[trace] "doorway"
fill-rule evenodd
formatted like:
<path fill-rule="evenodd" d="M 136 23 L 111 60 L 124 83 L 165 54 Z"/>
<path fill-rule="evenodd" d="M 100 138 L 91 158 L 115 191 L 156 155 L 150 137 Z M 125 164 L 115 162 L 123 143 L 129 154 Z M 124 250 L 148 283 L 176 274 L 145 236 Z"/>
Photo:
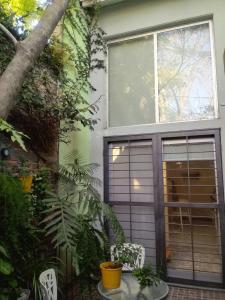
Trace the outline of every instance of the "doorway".
<path fill-rule="evenodd" d="M 224 252 L 221 250 L 225 248 L 224 239 L 224 203 L 219 131 L 212 131 L 189 132 L 172 134 L 131 136 L 105 138 L 105 154 L 104 158 L 105 168 L 105 200 L 111 205 L 123 227 L 128 241 L 140 243 L 146 248 L 147 260 L 160 270 L 164 270 L 166 280 L 173 282 L 221 287 L 224 286 Z"/>
<path fill-rule="evenodd" d="M 166 254 L 167 276 L 173 278 L 178 278 L 196 281 L 202 281 L 218 283 L 222 283 L 222 264 L 221 241 L 220 222 L 219 217 L 218 190 L 215 142 L 214 137 L 194 138 L 188 138 L 182 139 L 163 140 L 163 163 L 164 202 L 165 237 L 166 245 Z"/>

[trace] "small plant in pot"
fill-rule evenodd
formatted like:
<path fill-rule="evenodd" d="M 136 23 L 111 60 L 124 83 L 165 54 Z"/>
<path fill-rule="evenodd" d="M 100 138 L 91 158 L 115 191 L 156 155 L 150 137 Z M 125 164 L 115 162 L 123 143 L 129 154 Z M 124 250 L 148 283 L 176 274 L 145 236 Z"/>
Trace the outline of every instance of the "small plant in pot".
<path fill-rule="evenodd" d="M 113 261 L 104 262 L 100 264 L 100 266 L 102 277 L 102 282 L 104 287 L 108 289 L 118 288 L 120 286 L 122 269 L 125 265 L 127 270 L 132 270 L 135 268 L 139 253 L 140 253 L 140 249 L 137 247 L 132 247 L 132 244 L 125 244 L 121 243 L 114 246 L 112 250 L 112 255 Z"/>
<path fill-rule="evenodd" d="M 147 265 L 142 268 L 136 268 L 133 270 L 133 274 L 137 279 L 140 285 L 140 292 L 146 287 L 151 287 L 155 285 L 156 287 L 160 282 L 160 275 L 159 273 L 155 273 L 151 265 Z"/>

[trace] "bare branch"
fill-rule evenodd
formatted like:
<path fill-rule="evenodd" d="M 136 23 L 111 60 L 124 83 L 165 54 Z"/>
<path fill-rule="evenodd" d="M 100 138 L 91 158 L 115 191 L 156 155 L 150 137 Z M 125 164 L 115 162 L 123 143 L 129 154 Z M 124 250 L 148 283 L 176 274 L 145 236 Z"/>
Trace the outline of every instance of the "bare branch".
<path fill-rule="evenodd" d="M 0 28 L 6 35 L 13 43 L 16 49 L 16 47 L 18 42 L 17 40 L 12 34 L 4 25 L 0 23 Z"/>

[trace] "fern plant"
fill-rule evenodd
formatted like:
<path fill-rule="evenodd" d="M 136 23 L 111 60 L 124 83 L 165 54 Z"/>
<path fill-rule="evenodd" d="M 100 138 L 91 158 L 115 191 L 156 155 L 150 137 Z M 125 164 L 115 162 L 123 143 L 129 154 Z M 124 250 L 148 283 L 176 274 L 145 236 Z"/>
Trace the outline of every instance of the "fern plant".
<path fill-rule="evenodd" d="M 95 275 L 98 268 L 99 264 L 104 258 L 107 245 L 107 235 L 104 228 L 104 220 L 110 225 L 118 243 L 122 243 L 125 240 L 123 231 L 120 225 L 110 206 L 102 202 L 100 195 L 97 188 L 101 183 L 100 180 L 94 177 L 94 172 L 98 166 L 95 164 L 88 164 L 82 163 L 81 159 L 77 152 L 72 152 L 66 159 L 65 165 L 59 168 L 60 182 L 59 195 L 52 194 L 45 202 L 46 206 L 44 222 L 47 235 L 50 236 L 55 247 L 61 246 L 70 250 L 72 254 L 76 275 L 83 278 Z"/>

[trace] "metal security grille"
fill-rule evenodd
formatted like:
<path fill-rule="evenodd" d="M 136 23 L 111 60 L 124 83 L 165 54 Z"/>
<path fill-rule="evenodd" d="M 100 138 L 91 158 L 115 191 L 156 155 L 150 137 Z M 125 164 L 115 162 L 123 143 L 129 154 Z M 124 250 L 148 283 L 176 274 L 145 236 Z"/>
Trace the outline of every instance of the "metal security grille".
<path fill-rule="evenodd" d="M 144 246 L 146 250 L 146 262 L 151 262 L 152 265 L 156 266 L 155 235 L 154 197 L 153 180 L 152 145 L 151 140 L 147 140 L 143 141 L 126 141 L 119 143 L 109 143 L 107 152 L 108 170 L 108 201 L 112 206 L 124 230 L 127 241 L 140 244 Z"/>
<path fill-rule="evenodd" d="M 205 285 L 215 287 L 225 287 L 225 210 L 220 142 L 220 130 L 208 130 L 206 131 L 193 131 L 178 133 L 168 133 L 136 136 L 112 137 L 104 138 L 104 200 L 111 204 L 125 232 L 127 241 L 142 244 L 146 250 L 146 261 L 151 263 L 164 273 L 164 279 L 173 282 L 189 284 Z"/>
<path fill-rule="evenodd" d="M 168 277 L 181 278 L 190 280 L 222 283 L 222 263 L 220 223 L 218 209 L 218 193 L 217 170 L 215 144 L 214 137 L 197 138 L 187 137 L 184 139 L 177 139 L 163 140 L 163 160 L 162 164 L 163 174 L 165 231 L 166 249 L 167 273 Z"/>

